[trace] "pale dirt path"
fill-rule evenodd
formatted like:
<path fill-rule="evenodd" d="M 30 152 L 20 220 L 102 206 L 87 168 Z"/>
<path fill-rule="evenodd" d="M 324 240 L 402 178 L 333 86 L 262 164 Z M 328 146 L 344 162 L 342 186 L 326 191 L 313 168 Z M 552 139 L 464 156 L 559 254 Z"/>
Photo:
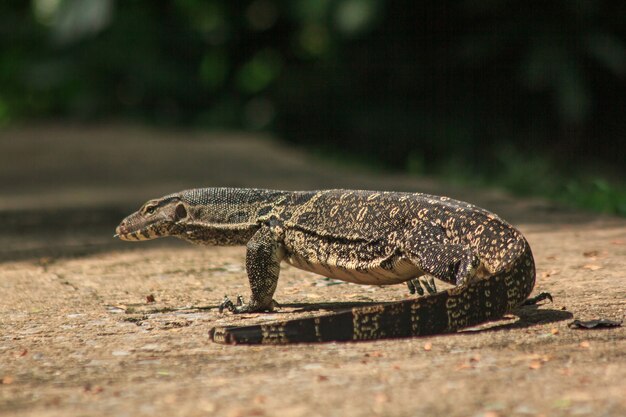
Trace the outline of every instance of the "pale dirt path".
<path fill-rule="evenodd" d="M 452 416 L 626 416 L 626 330 L 575 331 L 566 327 L 573 317 L 623 319 L 626 312 L 626 221 L 559 209 L 540 200 L 515 200 L 500 192 L 468 190 L 399 175 L 373 175 L 322 164 L 293 149 L 247 136 L 157 131 L 130 127 L 64 128 L 58 126 L 0 131 L 0 381 L 0 416 L 106 415 L 111 416 L 391 416 L 439 415 Z M 261 347 L 221 346 L 208 342 L 207 330 L 214 325 L 257 322 L 339 309 L 363 301 L 403 299 L 408 293 L 402 285 L 382 288 L 347 284 L 331 285 L 319 277 L 285 266 L 276 297 L 285 306 L 272 315 L 221 316 L 214 307 L 224 294 L 247 294 L 242 248 L 200 248 L 173 241 L 126 244 L 111 239 L 112 230 L 119 218 L 148 198 L 185 188 L 208 185 L 254 186 L 293 189 L 343 187 L 424 191 L 465 199 L 491 209 L 520 227 L 531 243 L 538 265 L 538 283 L 534 292 L 550 291 L 556 302 L 517 310 L 510 318 L 487 326 L 488 330 L 424 338 L 363 343 Z M 145 303 L 149 294 L 155 295 L 156 303 Z"/>

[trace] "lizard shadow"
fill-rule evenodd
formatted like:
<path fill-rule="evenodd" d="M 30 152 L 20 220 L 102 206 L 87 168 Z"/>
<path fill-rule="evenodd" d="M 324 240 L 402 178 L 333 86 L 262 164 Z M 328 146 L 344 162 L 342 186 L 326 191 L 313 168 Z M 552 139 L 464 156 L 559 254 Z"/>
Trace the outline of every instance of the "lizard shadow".
<path fill-rule="evenodd" d="M 381 302 L 371 301 L 357 301 L 353 302 L 342 302 L 298 303 L 281 303 L 280 307 L 292 308 L 295 309 L 289 313 L 295 313 L 315 311 L 323 310 L 331 312 L 342 312 L 357 307 L 363 307 L 382 304 Z"/>
<path fill-rule="evenodd" d="M 526 305 L 513 310 L 510 314 L 518 317 L 514 321 L 508 320 L 505 318 L 483 324 L 476 327 L 471 327 L 460 331 L 460 333 L 467 332 L 487 332 L 509 330 L 527 328 L 538 325 L 557 322 L 572 319 L 574 315 L 570 311 L 542 308 L 545 305 Z M 355 307 L 362 307 L 381 304 L 373 301 L 371 302 L 341 302 L 319 303 L 310 304 L 306 303 L 297 303 L 281 304 L 281 307 L 295 308 L 291 313 L 307 312 L 324 310 L 335 313 L 345 311 Z"/>
<path fill-rule="evenodd" d="M 509 314 L 518 317 L 513 321 L 509 320 L 502 322 L 505 318 L 480 325 L 477 327 L 472 327 L 460 330 L 460 333 L 468 332 L 477 333 L 508 330 L 528 328 L 533 326 L 557 322 L 572 319 L 574 315 L 570 312 L 565 310 L 545 309 L 540 305 L 520 306 Z"/>
<path fill-rule="evenodd" d="M 373 302 L 335 302 L 310 304 L 306 303 L 281 303 L 278 310 L 272 311 L 271 314 L 278 315 L 290 315 L 297 313 L 320 311 L 325 311 L 331 313 L 337 313 L 350 310 L 355 307 L 362 307 L 381 304 L 378 302 Z M 143 303 L 137 303 L 135 304 L 126 304 L 131 309 L 126 313 L 149 314 L 153 314 L 177 312 L 182 314 L 201 311 L 219 310 L 221 304 L 213 304 L 200 306 L 166 307 L 152 308 Z M 289 311 L 281 311 L 280 308 L 289 308 Z"/>
<path fill-rule="evenodd" d="M 519 318 L 515 323 L 505 323 L 494 327 L 488 330 L 501 330 L 525 328 L 543 324 L 552 323 L 571 319 L 575 316 L 572 312 L 564 310 L 548 309 L 540 308 L 542 305 L 531 305 L 518 308 L 511 312 Z"/>
<path fill-rule="evenodd" d="M 472 333 L 478 333 L 519 329 L 527 328 L 538 325 L 562 321 L 574 318 L 573 314 L 568 311 L 542 308 L 542 305 L 528 305 L 517 308 L 509 314 L 517 317 L 514 319 L 510 319 L 504 318 L 485 323 L 472 327 L 462 329 L 455 334 Z M 379 305 L 381 302 L 371 301 L 361 301 L 359 302 L 339 302 L 317 303 L 287 303 L 279 305 L 282 308 L 287 308 L 291 311 L 274 311 L 273 314 L 290 316 L 295 313 L 314 312 L 339 313 L 344 312 L 356 307 L 363 307 L 375 305 Z M 151 309 L 144 311 L 135 311 L 139 313 L 147 314 L 177 312 L 206 311 L 218 309 L 220 305 L 206 305 L 181 308 L 169 308 Z M 296 317 L 289 317 L 296 319 Z"/>

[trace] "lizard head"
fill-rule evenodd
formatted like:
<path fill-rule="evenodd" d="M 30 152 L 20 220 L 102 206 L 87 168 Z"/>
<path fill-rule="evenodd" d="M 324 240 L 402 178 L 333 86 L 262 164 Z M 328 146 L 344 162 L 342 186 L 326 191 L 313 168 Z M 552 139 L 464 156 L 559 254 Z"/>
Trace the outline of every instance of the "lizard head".
<path fill-rule="evenodd" d="M 116 236 L 123 240 L 132 241 L 155 239 L 159 237 L 172 236 L 184 239 L 198 244 L 215 245 L 245 244 L 257 229 L 259 220 L 268 218 L 274 204 L 280 203 L 285 198 L 286 192 L 269 190 L 224 188 L 205 188 L 186 190 L 148 201 L 137 211 L 124 219 L 116 229 Z"/>
<path fill-rule="evenodd" d="M 184 221 L 188 216 L 188 207 L 180 198 L 173 196 L 170 196 L 159 199 L 148 201 L 137 211 L 125 218 L 116 229 L 116 237 L 127 241 L 148 240 L 166 236 L 175 235 L 180 222 Z"/>

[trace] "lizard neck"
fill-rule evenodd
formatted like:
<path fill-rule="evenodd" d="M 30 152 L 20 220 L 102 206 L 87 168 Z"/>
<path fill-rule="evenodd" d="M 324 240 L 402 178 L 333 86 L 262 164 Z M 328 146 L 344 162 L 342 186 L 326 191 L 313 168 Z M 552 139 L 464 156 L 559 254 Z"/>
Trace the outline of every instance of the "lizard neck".
<path fill-rule="evenodd" d="M 187 205 L 188 217 L 185 221 L 179 223 L 173 232 L 175 236 L 197 244 L 222 246 L 229 245 L 245 245 L 255 232 L 274 215 L 279 215 L 286 201 L 292 193 L 283 191 L 255 189 L 221 188 L 191 189 L 178 194 L 179 198 Z"/>

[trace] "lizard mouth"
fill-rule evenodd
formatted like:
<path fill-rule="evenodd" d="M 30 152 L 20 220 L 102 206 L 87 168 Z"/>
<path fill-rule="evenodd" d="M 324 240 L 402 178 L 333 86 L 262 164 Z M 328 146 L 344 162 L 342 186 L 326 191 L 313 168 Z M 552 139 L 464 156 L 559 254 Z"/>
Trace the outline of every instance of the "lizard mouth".
<path fill-rule="evenodd" d="M 137 230 L 129 230 L 122 222 L 116 229 L 114 237 L 116 237 L 124 241 L 136 241 L 149 240 L 154 239 L 159 237 L 159 235 L 154 229 L 151 224 L 145 227 Z"/>

